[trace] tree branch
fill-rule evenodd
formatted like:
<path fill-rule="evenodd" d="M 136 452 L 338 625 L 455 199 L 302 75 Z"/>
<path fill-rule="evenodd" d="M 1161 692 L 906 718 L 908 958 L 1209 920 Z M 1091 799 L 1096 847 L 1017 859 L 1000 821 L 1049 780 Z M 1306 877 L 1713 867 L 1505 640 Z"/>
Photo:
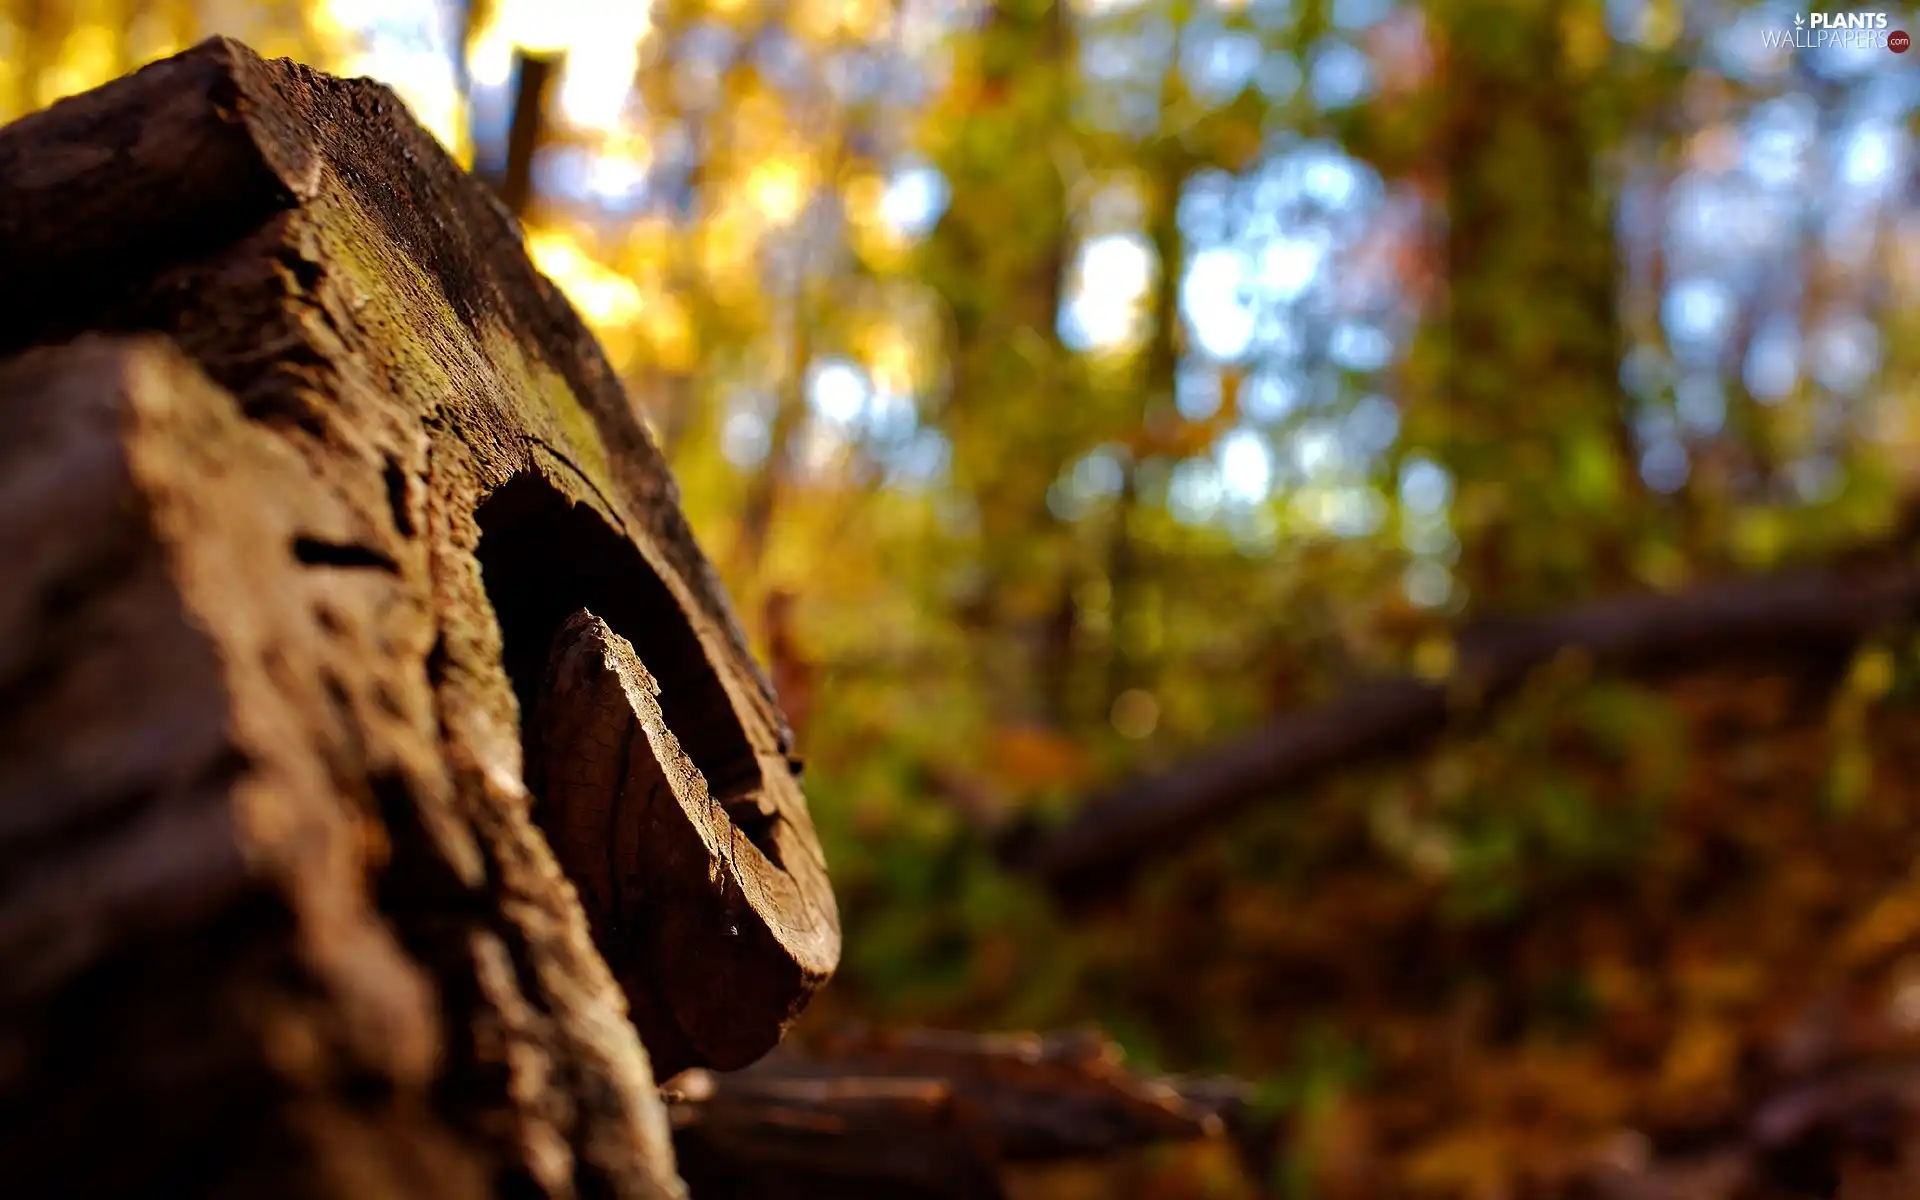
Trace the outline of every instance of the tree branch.
<path fill-rule="evenodd" d="M 547 94 L 560 62 L 558 56 L 539 56 L 516 50 L 515 59 L 516 93 L 509 131 L 506 161 L 498 185 L 499 196 L 513 214 L 524 222 L 533 197 L 532 165 L 545 136 Z"/>
<path fill-rule="evenodd" d="M 1124 1070 L 1117 1047 L 1100 1034 L 982 1035 L 921 1032 L 848 1032 L 827 1039 L 807 1056 L 781 1051 L 737 1074 L 685 1073 L 669 1089 L 677 1144 L 690 1186 L 735 1194 L 768 1195 L 839 1195 L 977 1198 L 1000 1196 L 1002 1165 L 1098 1158 L 1152 1144 L 1219 1135 L 1245 1105 L 1245 1087 L 1219 1081 L 1170 1082 L 1143 1079 Z"/>

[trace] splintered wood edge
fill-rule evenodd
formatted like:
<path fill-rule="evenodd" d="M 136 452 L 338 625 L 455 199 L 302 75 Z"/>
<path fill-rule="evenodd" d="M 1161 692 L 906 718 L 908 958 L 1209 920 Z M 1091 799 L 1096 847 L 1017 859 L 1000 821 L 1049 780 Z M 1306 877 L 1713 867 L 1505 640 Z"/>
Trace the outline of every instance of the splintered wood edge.
<path fill-rule="evenodd" d="M 838 915 L 820 860 L 818 841 L 804 806 L 760 806 L 757 797 L 745 798 L 767 817 L 776 862 L 735 822 L 667 726 L 657 698 L 660 688 L 627 641 L 590 612 L 581 609 L 556 632 L 530 741 L 534 775 L 542 792 L 540 813 L 557 856 L 575 882 L 606 954 L 630 995 L 634 1018 L 663 1078 L 686 1066 L 739 1067 L 771 1049 L 838 962 Z"/>

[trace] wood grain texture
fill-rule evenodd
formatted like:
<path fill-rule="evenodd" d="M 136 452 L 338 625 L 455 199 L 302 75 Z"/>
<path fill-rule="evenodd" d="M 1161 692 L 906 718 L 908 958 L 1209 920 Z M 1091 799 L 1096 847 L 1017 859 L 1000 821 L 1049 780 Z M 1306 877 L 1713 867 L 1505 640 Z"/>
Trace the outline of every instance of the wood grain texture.
<path fill-rule="evenodd" d="M 776 1044 L 822 979 L 810 964 L 823 931 L 810 925 L 819 909 L 779 861 L 759 796 L 750 794 L 723 805 L 668 727 L 658 698 L 662 690 L 628 642 L 592 613 L 582 609 L 564 622 L 551 647 L 546 680 L 535 711 L 530 773 L 542 798 L 539 814 L 559 859 L 573 879 L 632 1003 L 634 1018 L 663 1078 L 693 1065 L 733 1069 L 752 1063 Z"/>
<path fill-rule="evenodd" d="M 718 797 L 759 807 L 765 838 L 803 899 L 788 958 L 811 988 L 837 963 L 839 927 L 818 844 L 789 764 L 791 738 L 632 402 L 572 308 L 526 259 L 517 225 L 376 83 L 338 80 L 219 39 L 0 129 L 0 360 L 13 357 L 0 515 L 10 567 L 0 574 L 0 987 L 0 1173 L 73 1172 L 66 1195 L 146 1193 L 171 1177 L 204 1194 L 661 1196 L 681 1193 L 652 1071 L 605 953 L 539 824 L 523 772 L 521 719 L 532 712 L 554 634 L 570 613 L 589 607 L 632 644 L 658 682 L 663 719 Z M 201 1168 L 194 1151 L 217 1125 L 246 1149 Z M 124 1163 L 97 1155 L 100 1121 L 111 1121 Z"/>
<path fill-rule="evenodd" d="M 279 441 L 247 423 L 229 397 L 162 343 L 89 340 L 0 363 L 0 598 L 0 1092 L 0 1163 L 9 1191 L 24 1195 L 251 1193 L 273 1178 L 285 1194 L 413 1195 L 434 1180 L 444 1196 L 485 1195 L 486 1169 L 433 1114 L 429 1092 L 444 1045 L 431 977 L 407 956 L 364 884 L 380 863 L 374 778 L 428 768 L 394 740 L 378 762 L 362 762 L 350 710 L 383 692 L 395 713 L 432 721 L 427 681 L 357 653 L 346 632 L 372 629 L 401 642 L 431 636 L 422 609 L 395 605 L 396 581 L 385 571 L 310 570 L 295 557 L 299 540 L 335 537 L 350 514 Z M 382 1082 L 377 1101 L 338 1104 L 338 1089 L 353 1080 Z"/>

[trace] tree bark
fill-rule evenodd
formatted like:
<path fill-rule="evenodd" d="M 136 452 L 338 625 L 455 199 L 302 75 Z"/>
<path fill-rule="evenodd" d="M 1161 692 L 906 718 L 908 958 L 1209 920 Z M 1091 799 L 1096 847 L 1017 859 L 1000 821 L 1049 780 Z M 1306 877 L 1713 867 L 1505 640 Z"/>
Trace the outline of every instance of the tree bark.
<path fill-rule="evenodd" d="M 0 644 L 0 1169 L 19 1195 L 682 1195 L 650 1061 L 608 957 L 652 970 L 630 1001 L 727 993 L 748 1018 L 657 1051 L 665 1065 L 735 1066 L 767 1050 L 838 961 L 839 923 L 779 710 L 679 509 L 674 483 L 598 347 L 556 289 L 528 264 L 512 217 L 371 81 L 340 81 L 219 39 L 0 129 Z M 578 895 L 581 866 L 548 840 L 570 812 L 524 782 L 522 721 L 555 723 L 547 666 L 557 632 L 583 608 L 647 670 L 659 693 L 621 713 L 677 769 L 683 813 L 704 793 L 723 813 L 704 828 L 731 838 L 736 813 L 767 869 L 699 898 L 702 934 L 721 916 L 762 931 L 704 954 L 641 940 Z M 707 855 L 652 856 L 645 895 L 678 906 L 712 883 Z"/>

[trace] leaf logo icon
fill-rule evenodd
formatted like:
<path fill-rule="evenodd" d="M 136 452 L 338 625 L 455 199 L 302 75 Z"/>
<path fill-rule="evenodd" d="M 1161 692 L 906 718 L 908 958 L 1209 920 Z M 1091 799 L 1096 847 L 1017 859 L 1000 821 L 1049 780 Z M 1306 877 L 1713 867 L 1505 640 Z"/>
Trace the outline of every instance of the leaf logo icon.
<path fill-rule="evenodd" d="M 1805 17 L 1797 13 L 1794 18 L 1795 24 L 1797 26 L 1803 26 L 1805 22 Z"/>

